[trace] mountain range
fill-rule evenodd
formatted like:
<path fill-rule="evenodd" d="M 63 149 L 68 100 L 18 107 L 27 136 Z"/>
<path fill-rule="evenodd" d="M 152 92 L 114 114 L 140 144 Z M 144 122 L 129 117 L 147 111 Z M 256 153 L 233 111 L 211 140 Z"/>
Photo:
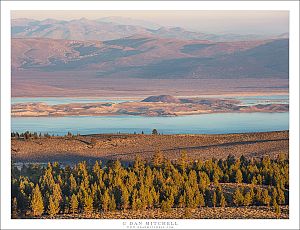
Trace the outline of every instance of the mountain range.
<path fill-rule="evenodd" d="M 92 87 L 96 95 L 100 87 L 106 93 L 115 88 L 121 78 L 124 85 L 120 91 L 129 96 L 133 86 L 143 87 L 149 80 L 158 89 L 163 82 L 165 91 L 167 86 L 174 92 L 179 92 L 181 87 L 186 87 L 184 95 L 191 89 L 195 92 L 201 87 L 203 91 L 207 86 L 201 86 L 202 78 L 214 81 L 209 88 L 222 87 L 216 80 L 237 79 L 246 79 L 241 84 L 234 83 L 239 90 L 246 89 L 252 80 L 247 79 L 255 79 L 255 85 L 274 89 L 288 85 L 289 69 L 289 43 L 288 34 L 284 34 L 273 37 L 265 37 L 253 35 L 215 35 L 186 30 L 182 28 L 168 28 L 146 22 L 112 17 L 95 20 L 82 19 L 67 21 L 48 19 L 44 20 L 22 19 L 12 19 L 12 59 L 11 63 L 13 92 L 14 95 L 28 95 L 28 90 L 37 91 L 31 95 L 38 95 L 48 89 L 50 95 L 57 95 L 62 92 L 67 96 L 70 91 L 74 96 L 80 87 L 85 89 L 85 96 Z M 179 82 L 185 79 L 194 79 L 185 82 L 186 86 Z M 279 85 L 274 83 L 274 79 L 280 79 Z M 227 82 L 225 88 L 231 83 Z M 177 79 L 176 83 L 171 82 Z M 69 91 L 65 90 L 71 87 Z"/>
<path fill-rule="evenodd" d="M 230 42 L 218 42 L 195 40 L 183 40 L 160 38 L 153 36 L 133 36 L 120 39 L 105 41 L 85 41 L 39 38 L 12 38 L 12 69 L 20 71 L 25 70 L 46 71 L 50 72 L 61 71 L 94 71 L 98 77 L 110 77 L 163 78 L 234 78 L 251 77 L 255 78 L 264 77 L 271 77 L 288 78 L 288 39 Z"/>
<path fill-rule="evenodd" d="M 243 41 L 263 39 L 267 39 L 288 38 L 288 33 L 281 34 L 276 36 L 266 36 L 254 34 L 248 34 L 244 35 L 238 34 L 212 34 L 196 31 L 192 31 L 179 27 L 166 27 L 153 23 L 141 20 L 119 17 L 107 17 L 94 20 L 90 20 L 85 18 L 70 20 L 71 21 L 53 19 L 37 20 L 22 18 L 14 19 L 12 20 L 11 29 L 12 37 L 32 38 L 33 37 L 59 39 L 82 40 L 94 40 L 103 41 L 117 39 L 134 35 L 150 36 L 153 35 L 162 38 L 171 38 L 185 40 L 207 40 L 219 42 L 230 41 Z"/>

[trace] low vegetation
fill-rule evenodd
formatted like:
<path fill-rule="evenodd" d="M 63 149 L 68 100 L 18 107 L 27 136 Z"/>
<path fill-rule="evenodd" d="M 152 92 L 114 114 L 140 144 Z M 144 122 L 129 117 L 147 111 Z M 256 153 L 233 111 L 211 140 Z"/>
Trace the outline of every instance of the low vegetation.
<path fill-rule="evenodd" d="M 68 166 L 63 167 L 58 163 L 48 163 L 47 168 L 37 164 L 23 165 L 22 169 L 12 166 L 12 218 L 149 218 L 158 216 L 172 219 L 171 213 L 177 212 L 176 218 L 288 218 L 287 206 L 289 198 L 289 180 L 288 175 L 289 163 L 284 154 L 274 159 L 267 157 L 256 159 L 249 159 L 244 157 L 236 158 L 230 154 L 225 160 L 212 159 L 204 161 L 198 160 L 190 161 L 185 151 L 181 152 L 180 158 L 176 161 L 167 160 L 159 150 L 154 156 L 151 162 L 147 162 L 140 158 L 136 158 L 132 165 L 123 166 L 120 161 L 109 161 L 104 165 L 97 161 L 92 165 L 82 161 L 72 167 Z M 255 215 L 261 210 L 263 215 Z M 234 216 L 227 214 L 234 212 Z"/>
<path fill-rule="evenodd" d="M 159 129 L 153 129 L 151 135 L 149 130 L 145 133 L 131 134 L 102 134 L 80 135 L 76 133 L 66 133 L 66 135 L 57 137 L 47 134 L 40 134 L 31 132 L 19 133 L 12 133 L 11 144 L 11 151 L 12 159 L 16 162 L 37 162 L 44 163 L 57 161 L 63 164 L 71 164 L 85 161 L 93 163 L 97 160 L 101 160 L 103 163 L 109 160 L 119 160 L 123 163 L 128 162 L 133 162 L 138 155 L 149 163 L 159 149 L 163 154 L 165 158 L 175 161 L 179 159 L 181 151 L 186 151 L 190 160 L 208 160 L 212 158 L 220 159 L 224 159 L 231 154 L 237 157 L 243 155 L 248 158 L 260 158 L 266 156 L 273 158 L 282 153 L 288 155 L 289 151 L 289 131 L 230 134 L 196 134 L 166 135 L 161 133 Z"/>

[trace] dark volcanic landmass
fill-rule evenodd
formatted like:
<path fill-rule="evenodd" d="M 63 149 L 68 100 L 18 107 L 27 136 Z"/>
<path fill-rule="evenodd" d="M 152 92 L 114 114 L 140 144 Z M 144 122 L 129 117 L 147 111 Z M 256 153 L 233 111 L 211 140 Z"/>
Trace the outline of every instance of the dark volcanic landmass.
<path fill-rule="evenodd" d="M 157 96 L 152 96 L 148 97 L 141 101 L 144 102 L 157 102 L 174 103 L 180 103 L 180 100 L 172 96 L 168 95 L 161 95 Z"/>

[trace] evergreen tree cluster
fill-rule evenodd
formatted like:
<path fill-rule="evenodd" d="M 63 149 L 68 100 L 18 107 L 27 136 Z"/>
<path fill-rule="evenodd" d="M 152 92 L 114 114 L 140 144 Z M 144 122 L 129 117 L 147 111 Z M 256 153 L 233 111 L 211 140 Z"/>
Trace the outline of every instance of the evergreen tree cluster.
<path fill-rule="evenodd" d="M 185 208 L 187 215 L 192 208 L 210 207 L 243 206 L 256 205 L 273 206 L 277 213 L 280 213 L 279 205 L 288 204 L 288 160 L 281 156 L 276 159 L 265 157 L 261 159 L 248 159 L 243 156 L 237 159 L 230 155 L 224 160 L 212 160 L 188 162 L 187 153 L 183 151 L 181 157 L 175 162 L 165 159 L 159 151 L 149 164 L 140 158 L 136 158 L 133 164 L 125 167 L 118 161 L 110 161 L 103 165 L 97 161 L 92 166 L 83 161 L 71 167 L 67 166 L 63 167 L 58 163 L 48 163 L 47 168 L 37 164 L 24 165 L 20 171 L 16 167 L 12 167 L 12 217 L 23 216 L 30 212 L 30 216 L 40 216 L 44 214 L 54 217 L 58 214 L 64 213 L 71 214 L 82 213 L 87 216 L 102 212 L 117 210 L 125 210 L 130 209 L 135 210 L 159 208 L 166 212 L 175 207 Z M 235 183 L 236 191 L 227 192 L 222 188 L 228 183 Z"/>
<path fill-rule="evenodd" d="M 23 133 L 15 132 L 11 132 L 11 138 L 16 139 L 23 139 L 27 140 L 30 139 L 47 138 L 54 137 L 53 133 L 52 136 L 48 133 L 43 133 L 31 132 L 27 131 Z M 68 133 L 64 136 L 67 137 L 72 138 L 80 135 L 81 134 L 77 134 L 75 135 L 70 132 L 66 132 Z"/>

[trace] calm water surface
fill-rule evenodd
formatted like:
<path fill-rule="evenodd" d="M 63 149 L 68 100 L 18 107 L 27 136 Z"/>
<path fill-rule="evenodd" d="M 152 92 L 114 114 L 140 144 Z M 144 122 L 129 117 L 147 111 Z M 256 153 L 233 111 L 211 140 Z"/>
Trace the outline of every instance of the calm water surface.
<path fill-rule="evenodd" d="M 235 133 L 268 131 L 285 130 L 289 129 L 289 113 L 234 113 L 212 114 L 195 115 L 175 117 L 153 117 L 131 116 L 99 116 L 85 117 L 81 116 L 61 117 L 44 117 L 34 118 L 12 117 L 12 131 L 23 132 L 27 131 L 47 133 L 58 135 L 64 135 L 69 131 L 73 133 L 87 134 L 96 133 L 128 133 L 141 132 L 150 133 L 153 128 L 157 129 L 162 133 L 166 134 L 201 133 Z M 118 103 L 128 101 L 128 99 L 94 98 L 76 98 L 46 97 L 44 98 L 12 98 L 12 104 L 16 103 L 37 102 L 43 102 L 52 105 L 57 104 L 80 103 L 111 102 Z M 272 95 L 270 96 L 255 96 L 233 97 L 226 97 L 228 98 L 241 100 L 243 105 L 248 105 L 272 103 L 281 103 L 288 104 L 289 100 L 288 95 Z"/>
<path fill-rule="evenodd" d="M 130 116 L 123 116 L 75 117 L 42 117 L 36 118 L 12 117 L 12 131 L 24 132 L 28 130 L 34 132 L 39 132 L 60 135 L 64 135 L 69 131 L 73 133 L 87 134 L 98 133 L 115 133 L 119 132 L 124 133 L 142 133 L 140 132 L 150 133 L 152 129 L 156 128 L 160 133 L 169 134 L 196 134 L 207 133 L 211 134 L 224 133 L 233 133 L 256 132 L 284 130 L 289 129 L 289 113 L 228 113 L 195 115 L 174 117 L 152 117 Z"/>

